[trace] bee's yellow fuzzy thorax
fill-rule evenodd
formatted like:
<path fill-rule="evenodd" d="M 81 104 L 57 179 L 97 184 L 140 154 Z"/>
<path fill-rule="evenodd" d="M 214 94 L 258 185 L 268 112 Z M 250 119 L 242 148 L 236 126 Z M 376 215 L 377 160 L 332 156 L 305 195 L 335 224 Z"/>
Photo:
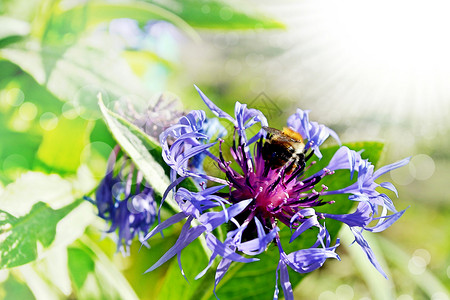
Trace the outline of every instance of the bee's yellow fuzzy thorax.
<path fill-rule="evenodd" d="M 290 128 L 286 127 L 283 127 L 283 131 L 282 132 L 286 135 L 293 139 L 303 142 L 303 138 L 299 133 L 295 131 Z"/>

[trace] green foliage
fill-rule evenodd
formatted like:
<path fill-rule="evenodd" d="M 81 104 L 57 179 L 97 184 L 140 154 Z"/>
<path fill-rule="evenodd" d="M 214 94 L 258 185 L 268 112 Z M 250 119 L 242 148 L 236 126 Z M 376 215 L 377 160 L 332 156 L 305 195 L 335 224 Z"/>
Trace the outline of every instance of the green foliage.
<path fill-rule="evenodd" d="M 0 195 L 1 230 L 0 235 L 3 241 L 0 245 L 0 267 L 7 268 L 18 266 L 31 262 L 55 247 L 64 247 L 71 243 L 83 233 L 85 228 L 93 220 L 92 209 L 87 209 L 86 204 L 83 200 L 76 200 L 77 195 L 87 190 L 77 190 L 75 181 L 67 181 L 56 175 L 45 175 L 41 173 L 30 172 L 23 175 L 14 182 L 8 185 Z M 91 188 L 91 183 L 85 180 L 82 189 Z M 80 172 L 80 177 L 87 175 Z M 78 227 L 72 228 L 75 223 Z"/>
<path fill-rule="evenodd" d="M 5 268 L 10 268 L 31 262 L 37 258 L 37 242 L 40 242 L 44 248 L 48 248 L 55 239 L 57 223 L 73 209 L 81 203 L 77 201 L 61 209 L 57 210 L 53 209 L 43 202 L 39 202 L 35 204 L 27 215 L 17 218 L 10 214 L 4 211 L 0 211 L 0 225 L 3 229 L 1 235 L 2 243 L 0 249 L 0 267 Z"/>
<path fill-rule="evenodd" d="M 92 111 L 96 111 L 96 102 L 95 97 L 98 92 L 108 93 L 108 96 L 114 99 L 131 91 L 136 95 L 145 96 L 145 92 L 136 76 L 131 71 L 125 60 L 117 56 L 113 59 L 115 64 L 111 63 L 112 58 L 105 55 L 105 49 L 97 48 L 81 41 L 73 46 L 59 49 L 39 44 L 36 40 L 30 39 L 22 43 L 15 44 L 0 50 L 0 56 L 18 65 L 22 69 L 34 77 L 37 82 L 45 87 L 61 100 L 66 101 L 72 100 L 75 108 L 82 110 L 86 118 L 99 117 L 99 114 L 92 116 Z"/>
<path fill-rule="evenodd" d="M 49 168 L 53 171 L 57 170 L 61 173 L 75 173 L 79 166 L 81 154 L 88 141 L 90 131 L 88 127 L 89 123 L 85 120 L 79 118 L 74 120 L 61 119 L 55 129 L 44 133 L 42 142 L 37 153 L 37 158 Z M 73 142 L 69 144 L 65 142 L 68 132 L 70 132 Z M 60 154 L 64 152 L 64 156 Z"/>
<path fill-rule="evenodd" d="M 81 249 L 73 247 L 68 247 L 68 265 L 70 272 L 70 274 L 77 289 L 81 289 L 87 278 L 88 274 L 94 272 L 95 268 L 95 263 L 92 258 L 92 254 L 86 252 Z"/>
<path fill-rule="evenodd" d="M 28 23 L 17 19 L 4 16 L 0 16 L 0 48 L 12 43 L 19 41 L 22 37 L 27 35 L 30 31 L 30 27 Z"/>
<path fill-rule="evenodd" d="M 119 3 L 97 2 L 92 1 L 75 7 L 69 10 L 55 13 L 49 23 L 55 30 L 54 36 L 57 37 L 67 33 L 62 29 L 69 27 L 75 29 L 75 33 L 81 33 L 87 29 L 104 22 L 112 21 L 113 19 L 126 18 L 136 19 L 142 26 L 150 20 L 163 20 L 172 23 L 190 37 L 196 40 L 199 38 L 197 33 L 188 25 L 184 19 L 169 11 L 155 4 L 142 2 L 139 1 L 126 3 Z M 46 31 L 51 31 L 51 28 Z"/>
<path fill-rule="evenodd" d="M 70 276 L 75 286 L 75 293 L 79 299 L 100 299 L 104 298 L 109 299 L 139 299 L 133 289 L 122 274 L 113 263 L 107 255 L 89 238 L 83 237 L 72 246 L 67 249 L 68 253 L 68 266 Z"/>
<path fill-rule="evenodd" d="M 172 3 L 166 4 L 166 8 L 176 14 L 190 25 L 197 28 L 208 29 L 234 30 L 263 29 L 283 29 L 285 28 L 283 24 L 267 17 L 243 12 L 221 1 L 183 0 L 177 0 Z"/>
<path fill-rule="evenodd" d="M 33 294 L 32 292 L 26 284 L 17 280 L 11 276 L 10 275 L 6 281 L 2 283 L 3 289 L 3 293 L 2 298 L 5 300 L 28 299 L 33 299 Z"/>
<path fill-rule="evenodd" d="M 183 250 L 181 256 L 182 267 L 185 271 L 188 281 L 181 275 L 178 263 L 174 258 L 170 265 L 170 266 L 165 275 L 159 295 L 158 294 L 159 299 L 201 299 L 200 296 L 211 287 L 211 284 L 214 284 L 214 277 L 207 276 L 201 280 L 194 280 L 194 277 L 204 269 L 208 263 L 208 257 L 206 257 L 201 245 L 199 241 L 197 240 Z M 172 286 L 177 286 L 180 288 L 174 289 Z M 206 282 L 204 280 L 206 279 L 210 279 Z M 207 273 L 212 275 L 212 272 Z"/>
<path fill-rule="evenodd" d="M 165 174 L 163 167 L 156 160 L 148 150 L 146 146 L 156 147 L 156 143 L 149 137 L 143 133 L 138 137 L 133 133 L 130 128 L 139 132 L 139 129 L 130 123 L 127 122 L 106 108 L 100 97 L 99 104 L 106 122 L 113 135 L 121 147 L 135 163 L 138 169 L 142 171 L 147 182 L 151 184 L 155 191 L 161 195 L 163 195 L 170 182 L 169 178 Z M 118 122 L 120 118 L 123 122 Z M 141 138 L 144 138 L 145 144 Z"/>

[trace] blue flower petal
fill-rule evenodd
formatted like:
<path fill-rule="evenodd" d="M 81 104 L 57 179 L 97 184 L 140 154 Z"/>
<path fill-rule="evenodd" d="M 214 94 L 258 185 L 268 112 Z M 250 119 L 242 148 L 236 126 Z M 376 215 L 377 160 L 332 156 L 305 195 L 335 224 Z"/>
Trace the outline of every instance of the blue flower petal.
<path fill-rule="evenodd" d="M 215 276 L 215 282 L 213 292 L 217 299 L 219 299 L 216 293 L 216 288 L 220 281 L 221 281 L 228 270 L 232 262 L 232 260 L 227 259 L 223 258 L 220 262 L 217 268 Z"/>
<path fill-rule="evenodd" d="M 320 226 L 320 225 L 317 219 L 317 215 L 316 217 L 315 215 L 311 217 L 302 222 L 302 223 L 291 236 L 290 243 L 293 241 L 305 231 L 310 228 L 314 226 Z"/>
<path fill-rule="evenodd" d="M 234 119 L 228 114 L 222 110 L 211 101 L 196 85 L 194 85 L 200 96 L 204 102 L 208 107 L 216 116 L 227 119 L 234 123 Z"/>
<path fill-rule="evenodd" d="M 403 215 L 406 210 L 407 209 L 400 211 L 390 215 L 381 217 L 379 218 L 373 218 L 376 219 L 383 219 L 384 221 L 380 223 L 373 227 L 369 228 L 364 228 L 367 230 L 373 232 L 379 232 L 383 231 L 389 227 L 395 222 Z"/>
<path fill-rule="evenodd" d="M 150 238 L 156 234 L 167 228 L 172 225 L 177 223 L 186 218 L 187 216 L 184 212 L 180 212 L 170 217 L 163 222 L 159 224 L 143 238 L 146 240 Z"/>
<path fill-rule="evenodd" d="M 290 282 L 288 270 L 286 264 L 282 263 L 280 265 L 279 263 L 280 277 L 280 283 L 282 287 L 285 299 L 286 300 L 294 300 L 292 285 Z"/>
<path fill-rule="evenodd" d="M 380 186 L 391 191 L 395 193 L 398 198 L 398 194 L 397 190 L 394 185 L 390 182 L 382 182 L 384 183 L 380 183 Z"/>
<path fill-rule="evenodd" d="M 356 226 L 360 227 L 364 227 L 368 225 L 372 220 L 371 214 L 372 212 L 371 206 L 365 202 L 360 202 L 355 212 L 350 214 L 344 214 L 340 215 L 323 213 L 323 217 L 334 219 L 344 223 L 351 227 Z"/>
<path fill-rule="evenodd" d="M 209 212 L 205 213 L 200 216 L 199 220 L 207 229 L 210 232 L 216 228 L 220 225 L 226 223 L 231 218 L 237 215 L 241 212 L 251 203 L 253 199 L 248 199 L 240 202 L 231 206 L 225 211 L 213 212 Z"/>
<path fill-rule="evenodd" d="M 294 270 L 299 273 L 307 273 L 312 271 L 322 266 L 326 259 L 331 258 L 340 259 L 335 250 L 339 243 L 339 238 L 335 246 L 326 248 L 316 248 L 302 249 L 291 253 L 287 255 L 285 262 Z"/>
<path fill-rule="evenodd" d="M 362 232 L 354 228 L 350 228 L 355 237 L 355 241 L 359 244 L 362 249 L 366 254 L 369 260 L 376 269 L 387 279 L 387 276 L 381 267 L 381 266 L 378 262 L 372 250 L 367 242 L 362 235 Z"/>
<path fill-rule="evenodd" d="M 266 234 L 262 225 L 258 218 L 254 218 L 257 227 L 258 237 L 252 240 L 242 243 L 238 244 L 238 249 L 244 253 L 248 255 L 256 255 L 261 253 L 266 250 L 268 244 L 272 242 L 275 237 L 277 232 L 280 230 L 276 227 Z"/>
<path fill-rule="evenodd" d="M 227 259 L 238 262 L 247 263 L 248 263 L 260 260 L 257 258 L 246 258 L 238 254 L 233 250 L 228 247 L 223 243 L 218 240 L 213 234 L 207 232 L 206 236 L 206 240 L 208 248 L 212 250 L 215 253 L 226 259 Z"/>
<path fill-rule="evenodd" d="M 185 224 L 184 224 L 179 237 L 174 245 L 153 265 L 144 272 L 147 273 L 152 271 L 167 261 L 174 256 L 180 253 L 182 249 L 183 249 L 200 236 L 207 229 L 203 226 L 197 226 L 189 229 L 193 217 L 189 217 Z"/>
<path fill-rule="evenodd" d="M 376 171 L 375 172 L 373 175 L 373 180 L 384 174 L 400 167 L 404 166 L 408 164 L 411 158 L 412 157 L 408 157 L 406 158 L 396 162 L 382 167 Z"/>

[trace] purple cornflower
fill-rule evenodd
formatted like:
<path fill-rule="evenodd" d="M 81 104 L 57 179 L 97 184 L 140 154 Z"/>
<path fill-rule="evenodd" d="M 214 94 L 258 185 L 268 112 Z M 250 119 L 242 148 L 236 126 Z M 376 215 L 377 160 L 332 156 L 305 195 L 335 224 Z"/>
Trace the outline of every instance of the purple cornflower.
<path fill-rule="evenodd" d="M 309 174 L 312 154 L 322 158 L 319 148 L 330 135 L 340 142 L 336 133 L 323 125 L 309 121 L 308 111 L 299 110 L 288 118 L 287 125 L 305 140 L 299 156 L 304 159 L 298 161 L 286 159 L 284 164 L 275 164 L 273 160 L 279 158 L 279 153 L 268 155 L 264 153 L 267 141 L 266 132 L 268 124 L 266 117 L 258 111 L 236 101 L 234 117 L 221 110 L 196 87 L 201 97 L 210 110 L 218 117 L 230 121 L 234 126 L 233 142 L 230 151 L 233 162 L 225 159 L 223 140 L 211 143 L 208 136 L 204 134 L 205 122 L 205 112 L 196 110 L 181 118 L 179 123 L 165 130 L 160 136 L 164 160 L 172 169 L 171 177 L 172 183 L 168 188 L 164 199 L 170 190 L 175 190 L 174 198 L 182 211 L 158 225 L 147 235 L 146 240 L 171 225 L 187 218 L 177 241 L 147 272 L 152 271 L 176 254 L 180 255 L 182 249 L 203 234 L 212 253 L 209 264 L 196 278 L 203 276 L 218 255 L 221 259 L 216 272 L 214 291 L 233 261 L 246 263 L 253 262 L 259 259 L 241 255 L 253 256 L 264 252 L 273 241 L 279 249 L 280 257 L 277 269 L 274 299 L 278 298 L 278 275 L 286 299 L 293 299 L 292 287 L 289 278 L 287 266 L 300 273 L 310 272 L 322 266 L 327 258 L 339 258 L 335 251 L 339 244 L 339 238 L 333 246 L 330 235 L 325 226 L 326 218 L 340 221 L 348 225 L 355 236 L 355 242 L 359 244 L 373 265 L 385 276 L 362 234 L 363 230 L 378 232 L 387 228 L 401 216 L 404 211 L 398 212 L 387 195 L 377 192 L 374 188 L 381 187 L 397 192 L 391 183 L 378 184 L 373 181 L 383 174 L 408 163 L 408 158 L 375 171 L 370 162 L 361 158 L 360 154 L 343 146 L 335 153 L 327 167 L 314 174 Z M 281 223 L 292 230 L 291 242 L 308 229 L 317 228 L 317 239 L 310 248 L 287 253 L 283 249 L 279 233 Z M 349 199 L 359 203 L 355 212 L 343 215 L 322 213 L 320 208 L 334 203 L 331 194 L 350 194 Z M 337 169 L 348 169 L 352 176 L 357 172 L 357 181 L 349 186 L 330 191 L 321 182 L 325 176 L 332 176 Z M 203 169 L 191 169 L 188 163 L 199 155 L 209 156 L 223 174 L 221 178 L 204 173 Z M 177 187 L 180 182 L 188 177 L 217 183 L 197 192 Z M 214 235 L 214 229 L 223 224 L 228 224 L 229 231 L 222 241 Z M 258 131 L 252 136 L 247 136 L 247 130 L 254 126 Z M 213 155 L 210 149 L 218 146 L 218 156 Z M 372 220 L 378 220 L 377 225 L 370 227 Z M 180 262 L 180 270 L 184 273 Z"/>
<path fill-rule="evenodd" d="M 137 169 L 131 159 L 124 153 L 119 157 L 122 151 L 118 144 L 110 155 L 105 176 L 97 188 L 95 201 L 88 197 L 84 197 L 98 207 L 98 215 L 108 223 L 108 233 L 117 232 L 117 250 L 127 255 L 134 236 L 138 235 L 140 241 L 148 246 L 144 238 L 155 221 L 156 207 L 152 188 L 143 178 L 143 174 Z M 154 105 L 148 107 L 142 112 L 138 112 L 130 102 L 116 103 L 115 110 L 134 124 L 151 137 L 156 138 L 184 114 L 180 108 L 180 100 L 169 95 L 161 95 Z M 216 118 L 210 119 L 206 119 L 201 132 L 210 139 L 217 139 L 225 135 L 226 131 Z M 191 160 L 189 168 L 198 171 L 203 171 L 204 154 L 200 153 Z"/>
<path fill-rule="evenodd" d="M 116 145 L 108 160 L 106 173 L 96 190 L 95 201 L 88 197 L 84 198 L 97 206 L 98 210 L 98 216 L 105 220 L 108 226 L 107 233 L 117 232 L 116 240 L 117 244 L 117 250 L 128 256 L 133 238 L 137 235 L 140 241 L 147 246 L 144 236 L 154 223 L 156 215 L 156 204 L 152 187 L 143 179 L 143 174 L 137 169 L 132 161 L 122 150 L 119 145 Z M 149 106 L 143 112 L 139 113 L 130 101 L 116 102 L 115 110 L 121 115 L 130 120 L 143 131 L 150 136 L 155 138 L 179 118 L 184 112 L 176 110 L 178 99 L 161 95 L 154 105 Z"/>
<path fill-rule="evenodd" d="M 153 189 L 145 183 L 141 172 L 135 171 L 135 167 L 131 160 L 124 155 L 119 159 L 117 159 L 120 153 L 120 147 L 116 146 L 109 158 L 106 174 L 96 190 L 96 194 L 95 201 L 87 197 L 84 198 L 97 205 L 98 211 L 98 216 L 105 220 L 109 227 L 106 232 L 108 233 L 117 232 L 117 251 L 121 251 L 125 255 L 129 255 L 129 248 L 134 237 L 137 235 L 140 241 L 148 246 L 143 236 L 149 231 L 155 220 L 156 214 L 156 204 L 153 193 Z"/>

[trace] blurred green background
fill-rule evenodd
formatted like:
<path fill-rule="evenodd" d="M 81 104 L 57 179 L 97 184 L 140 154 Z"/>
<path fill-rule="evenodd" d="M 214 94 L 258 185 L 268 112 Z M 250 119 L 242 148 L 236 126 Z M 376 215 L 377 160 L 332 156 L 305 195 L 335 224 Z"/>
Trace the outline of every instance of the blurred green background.
<path fill-rule="evenodd" d="M 450 181 L 450 89 L 450 41 L 446 38 L 450 22 L 446 14 L 450 7 L 445 1 L 284 1 L 278 4 L 267 1 L 228 2 L 195 0 L 149 1 L 0 0 L 0 209 L 18 217 L 26 213 L 37 200 L 49 203 L 52 209 L 59 209 L 92 190 L 104 175 L 107 157 L 115 143 L 103 121 L 97 105 L 97 94 L 101 93 L 108 107 L 113 107 L 118 103 L 132 103 L 138 111 L 147 108 L 162 92 L 170 92 L 179 97 L 184 110 L 206 108 L 193 87 L 197 85 L 223 109 L 232 112 L 235 100 L 239 100 L 265 113 L 272 127 L 281 127 L 296 108 L 311 109 L 311 119 L 333 128 L 344 142 L 382 140 L 386 145 L 379 166 L 412 155 L 411 163 L 383 178 L 395 183 L 400 197 L 393 201 L 398 209 L 410 208 L 396 224 L 381 234 L 368 238 L 390 279 L 386 281 L 366 260 L 356 246 L 348 247 L 353 239 L 342 229 L 342 246 L 337 250 L 343 261 L 330 261 L 307 277 L 295 289 L 296 299 L 448 299 L 450 284 L 449 193 L 445 187 Z M 156 259 L 147 257 L 145 248 L 138 253 L 139 243 L 133 244 L 131 258 L 115 254 L 115 243 L 109 238 L 100 237 L 105 225 L 95 215 L 95 208 L 84 202 L 63 226 L 58 225 L 55 242 L 44 251 L 38 242 L 37 261 L 17 267 L 3 263 L 0 272 L 0 299 L 99 299 L 124 298 L 155 299 L 156 292 L 166 289 L 163 278 L 175 276 L 180 289 L 189 287 L 180 274 L 171 274 L 167 265 L 150 274 L 142 274 Z M 176 229 L 151 246 L 162 254 L 176 238 Z"/>

